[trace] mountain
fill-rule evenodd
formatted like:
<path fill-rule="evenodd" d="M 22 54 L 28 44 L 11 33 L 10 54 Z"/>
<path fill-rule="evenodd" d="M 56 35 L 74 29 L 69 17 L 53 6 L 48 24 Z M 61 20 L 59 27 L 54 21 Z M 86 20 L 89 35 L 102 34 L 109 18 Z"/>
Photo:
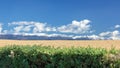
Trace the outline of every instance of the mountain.
<path fill-rule="evenodd" d="M 47 36 L 43 36 L 31 35 L 21 35 L 7 34 L 0 34 L 0 39 L 4 39 L 17 40 L 93 40 L 88 38 L 88 37 L 79 38 L 73 39 L 72 37 L 68 37 L 58 36 L 49 36 L 51 37 Z"/>

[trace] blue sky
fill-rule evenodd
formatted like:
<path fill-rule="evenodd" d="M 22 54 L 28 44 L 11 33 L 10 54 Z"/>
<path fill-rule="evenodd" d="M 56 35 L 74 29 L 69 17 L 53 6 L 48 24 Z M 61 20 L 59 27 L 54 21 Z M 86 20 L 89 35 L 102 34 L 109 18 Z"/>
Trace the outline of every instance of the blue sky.
<path fill-rule="evenodd" d="M 120 0 L 0 0 L 0 18 L 1 26 L 0 24 L 1 29 L 0 32 L 3 33 L 29 33 L 36 34 L 34 33 L 40 34 L 38 33 L 57 34 L 73 35 L 78 36 L 85 35 L 89 35 L 102 36 L 99 34 L 103 33 L 106 37 L 106 33 L 109 37 L 109 38 L 113 38 L 113 36 L 115 36 L 115 38 L 119 38 L 120 36 Z M 21 25 L 17 23 L 22 23 L 20 22 L 25 23 Z M 117 35 L 114 35 L 114 33 L 115 31 Z M 83 26 L 80 26 L 80 24 L 83 24 Z M 79 26 L 75 25 L 78 24 Z M 28 25 L 29 22 L 29 27 Z M 31 23 L 32 22 L 34 23 Z M 73 23 L 74 22 L 76 23 Z M 25 24 L 26 23 L 28 24 Z M 37 26 L 38 25 L 40 26 Z"/>

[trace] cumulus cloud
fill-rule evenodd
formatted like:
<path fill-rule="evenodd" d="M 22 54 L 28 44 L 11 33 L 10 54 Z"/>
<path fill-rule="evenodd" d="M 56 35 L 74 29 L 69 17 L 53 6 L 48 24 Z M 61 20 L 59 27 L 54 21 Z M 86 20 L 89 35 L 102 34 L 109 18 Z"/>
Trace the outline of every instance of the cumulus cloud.
<path fill-rule="evenodd" d="M 95 35 L 96 34 L 91 35 L 77 36 L 73 36 L 73 39 L 77 39 L 81 38 L 86 39 L 99 40 L 120 40 L 120 31 L 116 30 L 112 31 L 108 31 L 99 33 L 101 34 Z"/>
<path fill-rule="evenodd" d="M 115 25 L 115 28 L 120 28 L 120 25 Z"/>
<path fill-rule="evenodd" d="M 57 29 L 59 32 L 68 33 L 72 33 L 79 34 L 88 33 L 90 31 L 91 33 L 90 29 L 91 25 L 89 24 L 90 22 L 91 21 L 86 19 L 81 21 L 77 21 L 75 20 L 71 22 L 73 23 L 65 25 L 64 25 L 57 28 Z"/>
<path fill-rule="evenodd" d="M 88 39 L 98 40 L 102 40 L 104 38 L 97 36 L 99 35 L 91 35 L 86 37 L 90 38 Z"/>
<path fill-rule="evenodd" d="M 100 33 L 99 36 L 104 38 L 105 39 L 119 40 L 120 40 L 120 32 L 117 30 L 113 30 L 115 31 L 109 31 Z"/>
<path fill-rule="evenodd" d="M 105 32 L 103 32 L 98 35 L 102 37 L 106 36 L 110 36 L 111 32 L 109 31 Z"/>
<path fill-rule="evenodd" d="M 120 32 L 116 30 L 112 32 L 112 36 L 110 38 L 114 40 L 119 40 L 120 38 Z"/>
<path fill-rule="evenodd" d="M 34 30 L 33 28 L 34 33 L 46 31 L 45 30 L 46 23 L 34 23 Z"/>
<path fill-rule="evenodd" d="M 31 21 L 33 22 L 22 21 L 20 22 L 15 22 L 9 23 L 9 26 L 13 26 L 13 32 L 19 33 L 20 31 L 23 32 L 28 32 L 29 34 L 30 31 L 34 33 L 48 32 L 52 31 L 56 31 L 56 28 L 54 27 L 50 27 L 47 23 L 35 22 Z"/>
<path fill-rule="evenodd" d="M 91 25 L 89 24 L 90 22 L 91 21 L 86 19 L 81 21 L 75 21 L 77 20 L 72 21 L 72 23 L 71 24 L 63 25 L 58 27 L 50 26 L 46 23 L 36 22 L 31 21 L 31 22 L 24 21 L 16 22 L 9 23 L 9 26 L 13 26 L 13 32 L 17 33 L 22 32 L 28 32 L 29 34 L 30 31 L 34 33 L 49 32 L 53 32 L 68 33 L 81 34 L 86 33 L 90 33 L 94 31 L 90 30 Z"/>
<path fill-rule="evenodd" d="M 2 33 L 2 28 L 3 30 L 1 22 L 0 25 L 0 33 Z"/>
<path fill-rule="evenodd" d="M 15 33 L 19 33 L 21 30 L 22 32 L 22 30 L 24 26 L 16 26 L 18 27 L 14 27 L 14 31 Z"/>
<path fill-rule="evenodd" d="M 32 22 L 22 21 L 18 21 L 20 22 L 16 22 L 8 23 L 8 25 L 31 25 L 35 23 L 36 22 L 30 21 Z"/>
<path fill-rule="evenodd" d="M 85 19 L 81 21 L 75 21 L 77 20 L 71 21 L 73 22 L 65 25 L 62 25 L 58 27 L 54 26 L 50 26 L 50 25 L 46 23 L 39 22 L 29 21 L 31 22 L 25 21 L 16 22 L 8 23 L 8 24 L 11 28 L 7 30 L 4 30 L 3 26 L 2 28 L 2 24 L 0 24 L 0 31 L 1 35 L 3 33 L 7 34 L 8 33 L 14 34 L 17 35 L 15 34 L 30 35 L 34 35 L 41 36 L 54 37 L 58 36 L 63 37 L 68 37 L 74 39 L 85 39 L 100 40 L 120 40 L 120 31 L 116 30 L 112 31 L 101 32 L 101 33 L 96 35 L 94 34 L 90 35 L 93 31 L 94 30 L 91 30 L 90 20 Z M 120 25 L 116 25 L 116 26 L 113 27 L 115 28 L 120 28 Z M 86 35 L 88 34 L 89 32 L 89 35 Z M 59 34 L 54 34 L 57 33 Z M 50 34 L 51 33 L 53 34 Z"/>
<path fill-rule="evenodd" d="M 23 31 L 28 32 L 32 30 L 30 29 L 34 26 L 30 25 L 27 25 L 29 26 L 25 26 L 23 29 Z"/>

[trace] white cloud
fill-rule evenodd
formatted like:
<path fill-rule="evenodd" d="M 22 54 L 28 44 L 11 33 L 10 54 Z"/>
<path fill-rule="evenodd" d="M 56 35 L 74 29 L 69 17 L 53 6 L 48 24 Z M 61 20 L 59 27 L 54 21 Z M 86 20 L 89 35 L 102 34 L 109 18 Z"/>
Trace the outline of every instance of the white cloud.
<path fill-rule="evenodd" d="M 15 33 L 19 33 L 21 31 L 23 31 L 21 30 L 25 27 L 23 26 L 16 26 L 18 27 L 14 27 L 14 31 Z"/>
<path fill-rule="evenodd" d="M 17 33 L 24 32 L 30 32 L 32 26 L 30 25 L 26 26 L 22 25 L 18 25 L 20 26 L 13 27 L 13 31 L 11 31 Z"/>
<path fill-rule="evenodd" d="M 114 40 L 120 40 L 120 32 L 116 30 L 111 33 L 112 35 L 110 38 Z"/>
<path fill-rule="evenodd" d="M 98 35 L 102 37 L 104 36 L 108 36 L 112 33 L 109 31 L 105 32 L 103 32 Z"/>
<path fill-rule="evenodd" d="M 120 28 L 120 25 L 115 25 L 115 28 Z"/>
<path fill-rule="evenodd" d="M 86 38 L 88 36 L 74 36 L 71 38 L 75 39 L 82 38 Z"/>
<path fill-rule="evenodd" d="M 120 40 L 120 32 L 117 30 L 113 30 L 115 31 L 109 31 L 100 33 L 99 35 L 100 37 L 104 37 L 104 39 L 108 39 L 109 41 L 109 39 L 116 40 Z"/>
<path fill-rule="evenodd" d="M 89 33 L 94 32 L 90 30 L 91 25 L 89 24 L 90 22 L 91 21 L 86 19 L 81 21 L 75 21 L 77 20 L 72 21 L 72 23 L 71 24 L 63 25 L 59 27 L 50 26 L 46 23 L 36 22 L 31 21 L 31 22 L 24 21 L 16 22 L 9 23 L 9 25 L 13 27 L 13 32 L 29 32 L 27 33 L 31 32 L 35 33 L 48 32 L 53 32 L 68 33 L 81 34 L 85 33 Z"/>
<path fill-rule="evenodd" d="M 1 33 L 5 34 L 9 33 L 10 34 L 16 34 L 31 35 L 43 36 L 52 37 L 58 36 L 65 37 L 69 37 L 75 39 L 81 39 L 79 38 L 87 39 L 100 40 L 104 39 L 102 40 L 120 40 L 120 31 L 116 30 L 112 31 L 101 32 L 100 34 L 96 35 L 95 34 L 91 35 L 86 35 L 87 33 L 91 33 L 94 31 L 90 29 L 91 27 L 90 22 L 91 21 L 86 19 L 81 21 L 75 21 L 77 20 L 71 21 L 73 22 L 65 25 L 62 25 L 58 27 L 54 26 L 49 26 L 49 24 L 40 22 L 36 22 L 32 21 L 31 22 L 25 21 L 16 22 L 8 23 L 8 24 L 11 28 L 7 30 L 2 27 L 2 24 L 0 24 L 0 33 L 3 34 Z M 120 25 L 115 25 L 114 28 L 120 28 Z M 46 33 L 50 33 L 49 32 L 53 34 L 48 34 Z M 57 34 L 54 33 L 59 33 Z M 74 34 L 72 35 L 69 34 Z M 83 36 L 80 35 L 82 34 Z"/>
<path fill-rule="evenodd" d="M 0 25 L 0 33 L 2 33 L 2 28 L 3 30 L 1 22 Z"/>
<path fill-rule="evenodd" d="M 28 32 L 28 34 L 31 30 L 34 34 L 35 33 L 47 32 L 54 31 L 55 33 L 56 29 L 55 27 L 50 27 L 47 23 L 35 22 L 31 21 L 33 22 L 22 21 L 20 22 L 15 22 L 9 23 L 9 26 L 13 26 L 13 32 L 20 32 L 20 31 L 24 32 Z M 22 26 L 24 27 L 21 27 Z"/>
<path fill-rule="evenodd" d="M 34 26 L 30 25 L 27 25 L 29 26 L 25 26 L 23 29 L 23 31 L 28 32 L 32 29 L 30 28 Z"/>
<path fill-rule="evenodd" d="M 64 25 L 57 28 L 58 31 L 61 32 L 66 33 L 70 33 L 81 34 L 91 32 L 90 29 L 91 25 L 89 24 L 90 22 L 91 21 L 86 19 L 81 21 L 77 21 L 75 20 L 71 22 L 73 23 L 65 25 Z"/>
<path fill-rule="evenodd" d="M 58 37 L 56 36 L 65 37 L 71 37 L 72 39 L 73 35 L 60 34 L 53 33 L 53 34 L 41 33 L 14 33 L 14 35 L 18 35 L 31 36 L 35 36 L 33 35 L 40 36 L 53 37 Z"/>
<path fill-rule="evenodd" d="M 34 23 L 34 30 L 32 30 L 36 33 L 37 32 L 41 32 L 45 31 L 45 29 L 46 23 Z"/>
<path fill-rule="evenodd" d="M 20 22 L 16 22 L 8 23 L 8 25 L 31 25 L 35 23 L 36 22 L 30 21 L 32 22 L 22 21 L 18 21 Z"/>
<path fill-rule="evenodd" d="M 74 36 L 73 39 L 83 38 L 86 39 L 99 40 L 105 39 L 104 38 L 97 35 L 92 34 L 94 35 L 90 35 L 78 36 Z"/>
<path fill-rule="evenodd" d="M 91 35 L 86 37 L 90 38 L 88 39 L 98 40 L 103 39 L 103 38 L 96 35 Z"/>
<path fill-rule="evenodd" d="M 56 32 L 57 31 L 55 27 L 47 27 L 46 26 L 45 31 L 49 32 L 50 31 Z"/>

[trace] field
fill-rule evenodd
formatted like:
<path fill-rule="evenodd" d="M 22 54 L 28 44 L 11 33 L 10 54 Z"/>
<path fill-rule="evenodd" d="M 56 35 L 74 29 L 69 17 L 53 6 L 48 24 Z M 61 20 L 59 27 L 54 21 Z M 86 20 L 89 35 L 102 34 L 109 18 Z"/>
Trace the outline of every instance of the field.
<path fill-rule="evenodd" d="M 71 46 L 78 47 L 88 47 L 88 46 L 96 48 L 96 47 L 99 48 L 103 48 L 110 49 L 114 47 L 116 49 L 120 49 L 120 40 L 0 40 L 0 47 L 6 46 L 9 45 L 15 45 L 13 44 L 18 45 L 38 45 L 47 46 L 62 47 L 73 47 Z"/>
<path fill-rule="evenodd" d="M 0 40 L 0 68 L 120 68 L 120 47 L 120 41 L 116 40 L 96 40 L 73 40 L 75 41 L 71 40 Z M 43 45 L 41 46 L 33 46 L 35 45 Z M 57 48 L 57 47 L 61 47 L 62 48 Z M 114 50 L 117 49 L 119 49 L 119 50 Z M 50 46 L 52 47 L 47 47 Z M 113 49 L 114 47 L 115 49 Z M 29 46 L 26 46 L 27 45 Z M 104 48 L 106 49 L 103 49 Z"/>

